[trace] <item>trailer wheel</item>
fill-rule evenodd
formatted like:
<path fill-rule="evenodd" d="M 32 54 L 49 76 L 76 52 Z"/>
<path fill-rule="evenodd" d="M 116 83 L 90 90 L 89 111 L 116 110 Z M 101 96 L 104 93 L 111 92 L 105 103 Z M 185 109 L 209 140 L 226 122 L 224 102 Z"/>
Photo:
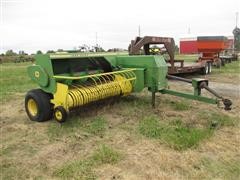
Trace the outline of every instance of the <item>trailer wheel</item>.
<path fill-rule="evenodd" d="M 209 70 L 208 69 L 209 67 L 207 62 L 205 65 L 201 70 L 201 74 L 204 75 L 208 74 Z"/>
<path fill-rule="evenodd" d="M 59 106 L 55 108 L 54 111 L 54 117 L 57 122 L 61 123 L 66 121 L 68 114 L 64 107 L 60 106 Z"/>
<path fill-rule="evenodd" d="M 221 66 L 225 66 L 225 59 L 221 59 Z"/>
<path fill-rule="evenodd" d="M 210 62 L 208 62 L 208 73 L 209 75 L 212 71 L 212 63 Z"/>
<path fill-rule="evenodd" d="M 219 61 L 216 61 L 216 66 L 217 68 L 221 68 L 221 60 L 217 60 Z"/>
<path fill-rule="evenodd" d="M 25 100 L 25 109 L 28 116 L 30 120 L 40 122 L 46 121 L 52 118 L 53 111 L 52 109 L 53 105 L 50 102 L 51 96 L 47 93 L 40 89 L 32 89 L 34 90 L 30 90 L 26 95 Z"/>

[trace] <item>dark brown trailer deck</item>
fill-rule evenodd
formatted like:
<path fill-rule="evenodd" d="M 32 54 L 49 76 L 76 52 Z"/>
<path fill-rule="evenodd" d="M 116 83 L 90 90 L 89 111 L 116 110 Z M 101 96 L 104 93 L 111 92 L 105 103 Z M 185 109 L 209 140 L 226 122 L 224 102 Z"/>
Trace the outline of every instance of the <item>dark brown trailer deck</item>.
<path fill-rule="evenodd" d="M 167 61 L 168 65 L 168 74 L 178 74 L 195 73 L 206 74 L 211 73 L 211 68 L 207 62 L 203 62 L 199 63 L 199 62 L 194 63 L 188 62 L 184 62 L 184 60 L 174 60 L 174 66 L 170 66 L 172 65 Z"/>

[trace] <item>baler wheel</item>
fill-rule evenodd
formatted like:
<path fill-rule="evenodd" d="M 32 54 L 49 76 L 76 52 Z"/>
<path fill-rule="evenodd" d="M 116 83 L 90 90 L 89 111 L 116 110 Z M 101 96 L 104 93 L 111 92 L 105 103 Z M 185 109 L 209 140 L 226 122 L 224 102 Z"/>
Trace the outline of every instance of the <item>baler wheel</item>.
<path fill-rule="evenodd" d="M 32 89 L 34 90 L 30 90 L 26 95 L 25 100 L 25 109 L 27 114 L 30 119 L 30 120 L 40 122 L 46 121 L 52 118 L 53 109 L 52 106 L 53 106 L 50 102 L 51 96 L 45 92 L 40 89 Z"/>
<path fill-rule="evenodd" d="M 59 106 L 55 108 L 54 111 L 54 117 L 57 122 L 61 123 L 66 121 L 68 114 L 64 107 L 60 106 Z"/>

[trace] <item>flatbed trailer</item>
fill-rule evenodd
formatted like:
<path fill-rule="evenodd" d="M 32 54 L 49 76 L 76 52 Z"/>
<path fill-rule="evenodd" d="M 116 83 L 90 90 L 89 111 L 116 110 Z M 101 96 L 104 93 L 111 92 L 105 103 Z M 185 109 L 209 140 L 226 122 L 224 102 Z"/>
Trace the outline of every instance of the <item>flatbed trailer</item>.
<path fill-rule="evenodd" d="M 168 65 L 168 74 L 178 74 L 195 73 L 199 73 L 204 75 L 207 74 L 211 73 L 212 69 L 211 63 L 209 62 L 186 62 L 183 60 L 174 60 L 174 66 L 171 66 L 170 62 L 167 61 Z"/>
<path fill-rule="evenodd" d="M 230 63 L 235 60 L 234 57 L 235 56 L 229 55 L 225 55 L 223 56 L 219 56 L 219 57 L 221 60 L 223 67 L 225 64 L 226 63 Z"/>
<path fill-rule="evenodd" d="M 166 37 L 146 36 L 144 37 L 136 37 L 134 41 L 133 39 L 130 44 L 128 49 L 129 51 L 129 55 L 141 55 L 139 54 L 145 55 L 149 55 L 161 53 L 161 52 L 156 53 L 155 51 L 154 53 L 154 49 L 151 49 L 150 45 L 161 45 L 163 44 L 166 51 L 169 56 L 169 59 L 165 61 L 168 63 L 168 74 L 177 74 L 192 73 L 197 72 L 203 74 L 207 74 L 211 73 L 212 65 L 211 61 L 204 61 L 193 63 L 187 63 L 183 60 L 179 60 L 175 59 L 174 55 L 175 53 L 175 43 L 173 38 Z"/>

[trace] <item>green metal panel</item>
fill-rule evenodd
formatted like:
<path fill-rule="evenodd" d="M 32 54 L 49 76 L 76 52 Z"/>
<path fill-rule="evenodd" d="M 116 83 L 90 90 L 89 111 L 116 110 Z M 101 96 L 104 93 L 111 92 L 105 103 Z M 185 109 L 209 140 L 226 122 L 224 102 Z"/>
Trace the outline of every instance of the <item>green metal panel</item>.
<path fill-rule="evenodd" d="M 37 65 L 33 65 L 33 66 L 28 67 L 28 74 L 31 78 L 31 79 L 37 83 L 42 87 L 46 87 L 47 86 L 49 82 L 49 78 L 47 74 L 41 66 Z"/>
<path fill-rule="evenodd" d="M 167 81 L 166 77 L 167 73 L 168 70 L 167 65 L 163 56 L 117 56 L 116 59 L 116 65 L 120 67 L 127 68 L 143 68 L 145 69 L 144 74 L 144 79 L 141 78 L 143 77 L 137 77 L 137 79 L 142 79 L 138 81 L 144 81 L 144 86 L 147 87 L 153 91 L 157 91 L 163 89 L 167 87 Z"/>
<path fill-rule="evenodd" d="M 208 86 L 208 80 L 200 78 L 193 78 L 192 81 L 192 85 L 194 89 L 194 95 L 197 96 L 201 95 L 201 92 L 200 83 L 205 82 Z"/>
<path fill-rule="evenodd" d="M 100 52 L 96 53 L 92 52 L 84 53 L 86 52 L 78 53 L 69 53 L 63 52 L 61 53 L 57 53 L 49 54 L 51 59 L 67 59 L 65 58 L 70 59 L 78 58 L 91 57 L 89 58 L 94 57 L 107 57 L 116 56 L 125 55 L 128 53 L 124 52 L 109 53 L 107 52 Z"/>
<path fill-rule="evenodd" d="M 145 69 L 143 68 L 136 68 L 138 69 L 134 70 L 134 72 L 137 78 L 136 77 L 136 81 L 134 85 L 134 92 L 141 92 L 144 88 L 144 78 L 145 80 L 144 73 Z"/>
<path fill-rule="evenodd" d="M 43 87 L 44 86 L 41 86 L 41 82 L 38 82 L 38 83 L 41 87 L 44 91 L 51 93 L 55 93 L 56 91 L 56 81 L 53 77 L 53 70 L 51 61 L 50 56 L 51 55 L 46 54 L 44 55 L 35 55 L 36 63 L 36 65 L 42 66 L 41 67 L 46 74 L 49 78 L 49 80 L 47 81 L 49 81 L 47 86 Z M 34 64 L 33 66 L 29 66 L 28 69 L 29 72 L 33 71 L 35 69 Z M 31 78 L 31 75 L 30 76 Z"/>

